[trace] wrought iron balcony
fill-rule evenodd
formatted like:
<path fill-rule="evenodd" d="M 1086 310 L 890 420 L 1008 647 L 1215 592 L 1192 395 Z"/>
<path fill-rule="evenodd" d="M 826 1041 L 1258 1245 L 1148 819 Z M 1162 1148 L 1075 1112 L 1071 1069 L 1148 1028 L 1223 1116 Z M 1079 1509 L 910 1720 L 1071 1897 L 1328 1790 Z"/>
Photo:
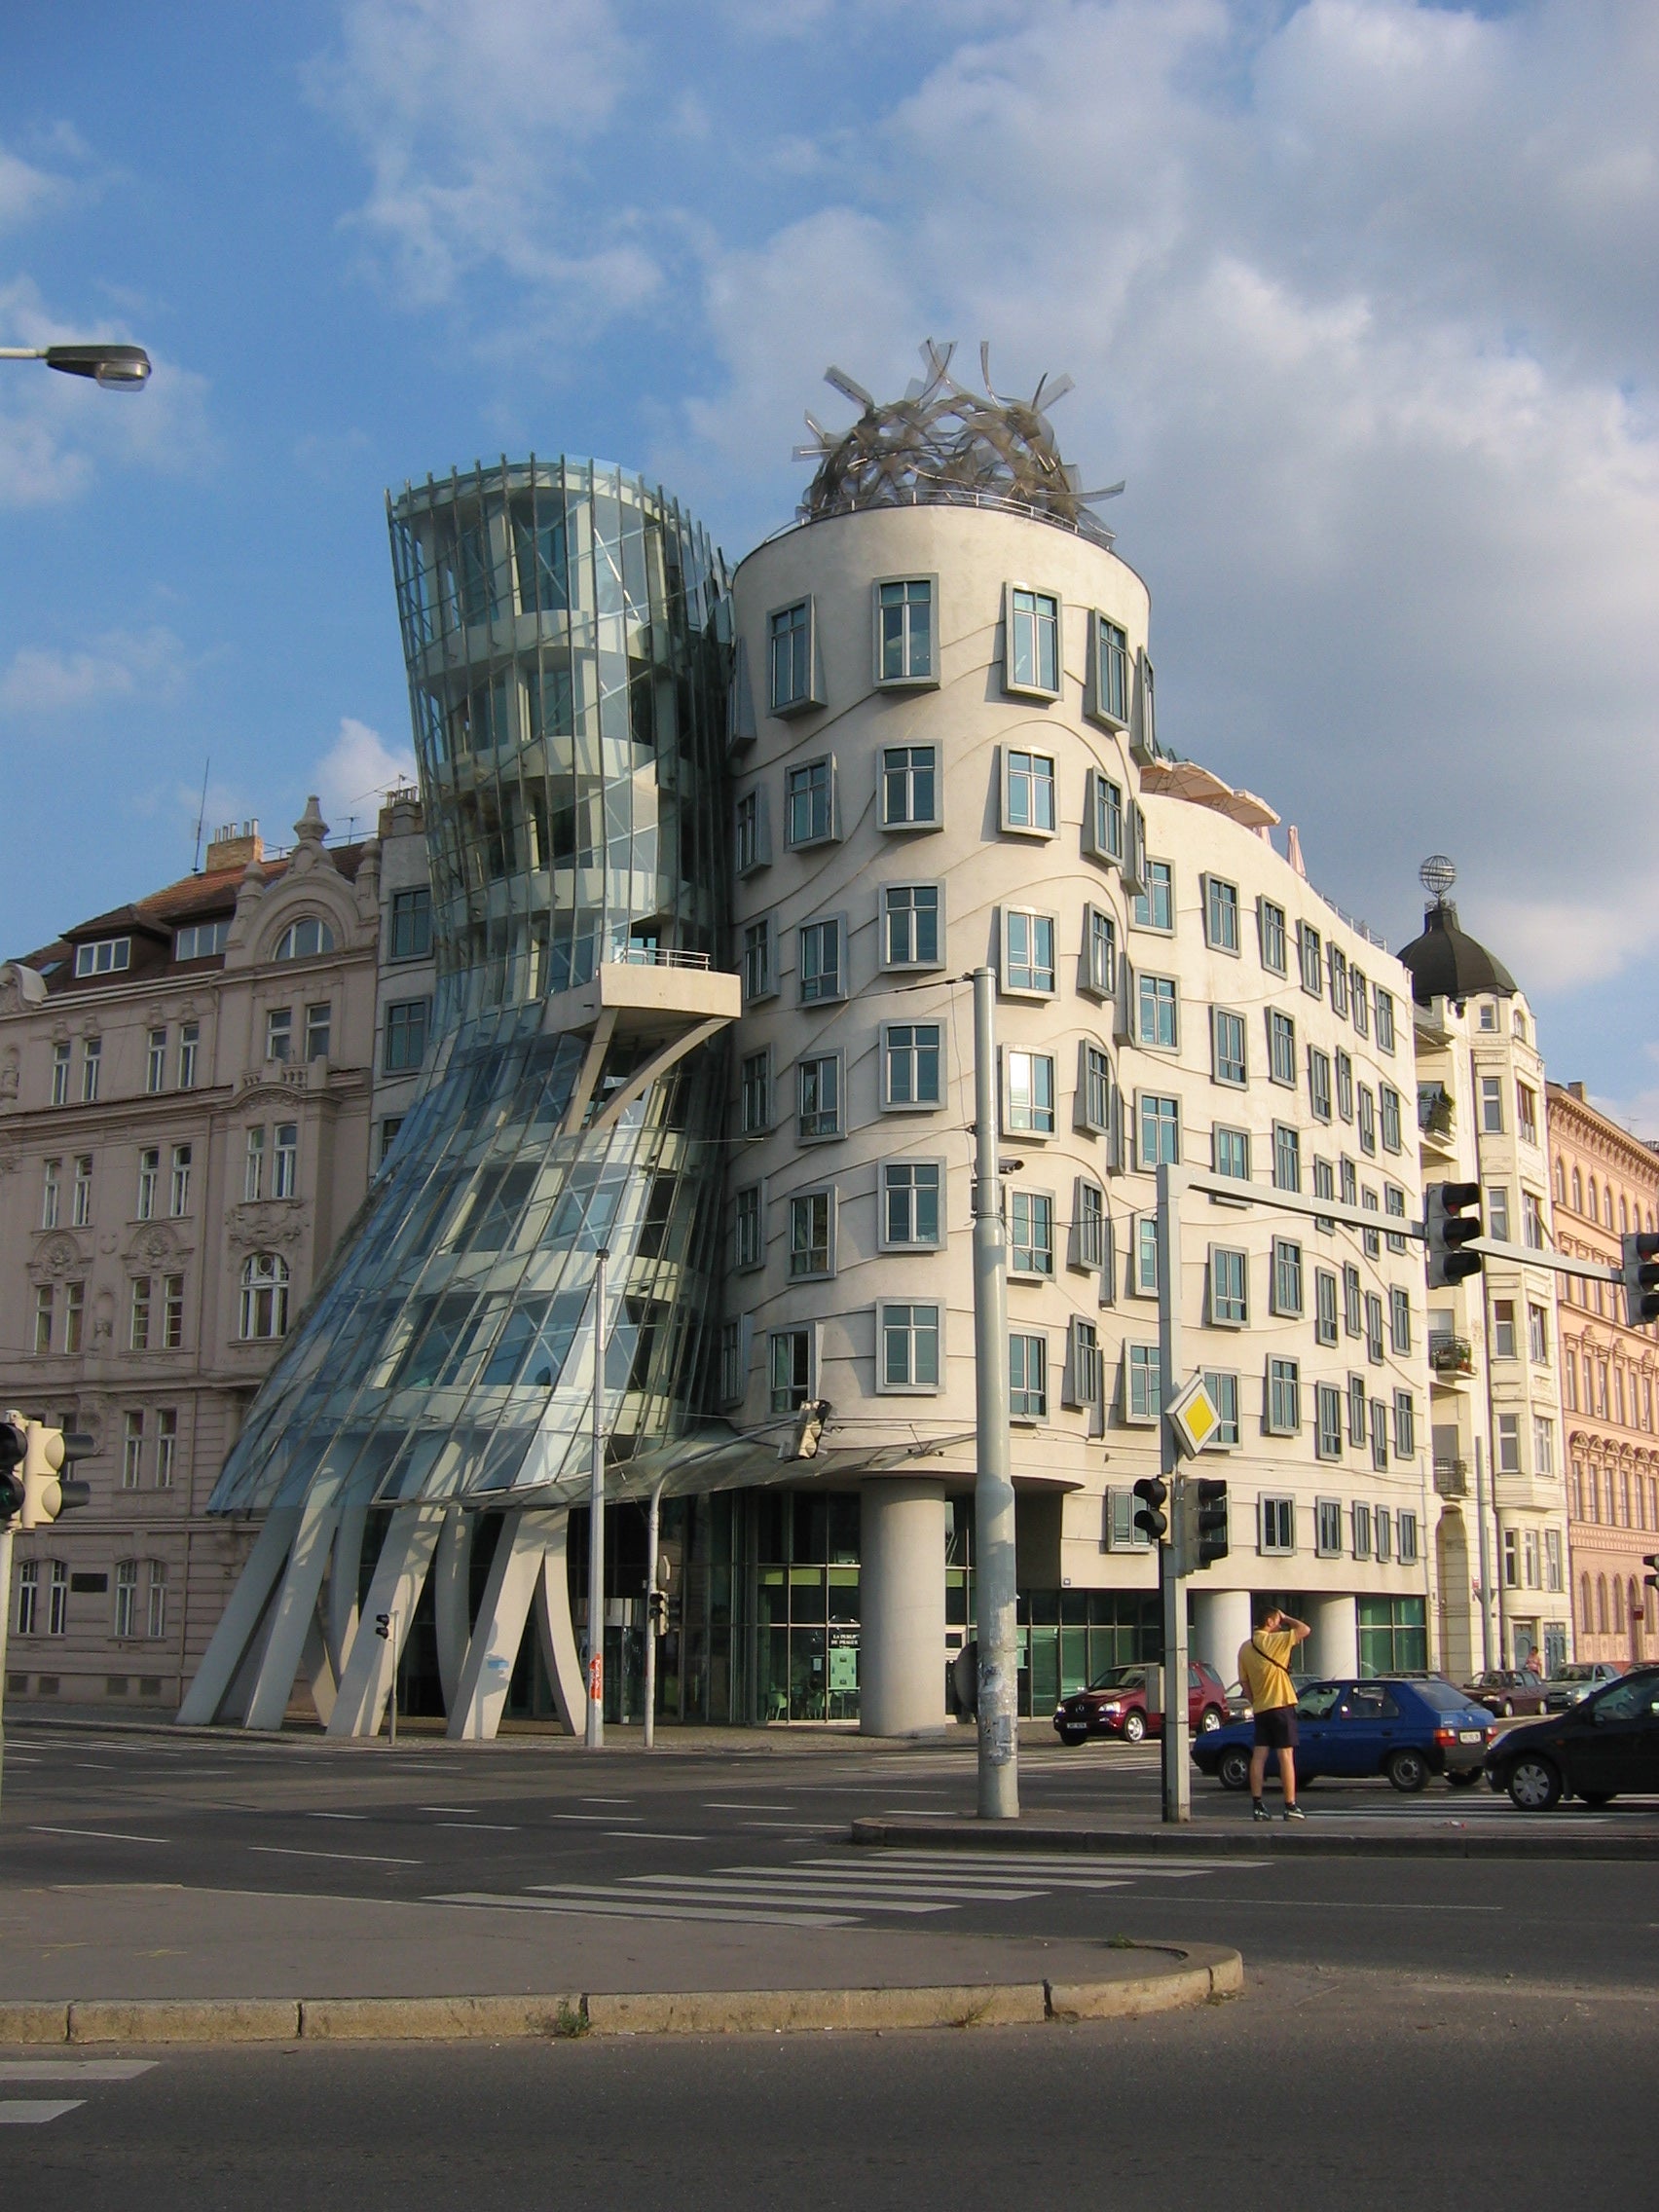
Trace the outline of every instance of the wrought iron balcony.
<path fill-rule="evenodd" d="M 1429 1363 L 1436 1377 L 1442 1379 L 1472 1378 L 1475 1373 L 1473 1350 L 1469 1340 L 1445 1332 L 1431 1332 L 1428 1339 Z"/>
<path fill-rule="evenodd" d="M 1447 1498 L 1462 1498 L 1468 1494 L 1467 1462 L 1459 1457 L 1446 1457 L 1436 1456 L 1433 1461 L 1433 1475 L 1436 1493 Z"/>
<path fill-rule="evenodd" d="M 1431 1141 L 1442 1145 L 1449 1144 L 1456 1136 L 1456 1111 L 1453 1096 L 1443 1084 L 1432 1082 L 1418 1084 L 1418 1120 L 1420 1134 Z"/>

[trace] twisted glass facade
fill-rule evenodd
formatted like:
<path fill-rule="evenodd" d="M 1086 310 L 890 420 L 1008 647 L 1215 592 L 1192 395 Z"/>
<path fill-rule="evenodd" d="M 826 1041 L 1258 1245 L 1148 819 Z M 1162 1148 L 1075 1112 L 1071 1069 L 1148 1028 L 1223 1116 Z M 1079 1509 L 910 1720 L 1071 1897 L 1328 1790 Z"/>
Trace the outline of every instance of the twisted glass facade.
<path fill-rule="evenodd" d="M 729 621 L 723 566 L 703 532 L 660 492 L 599 462 L 532 461 L 407 489 L 389 507 L 391 542 L 431 862 L 438 986 L 424 1088 L 228 1459 L 211 1502 L 215 1511 L 297 1504 L 326 1479 L 339 1505 L 490 1497 L 549 1506 L 586 1492 L 593 1384 L 595 1253 L 608 1247 L 606 1430 L 619 1488 L 675 1467 L 686 1479 L 718 1439 L 676 1452 L 691 1426 L 714 1289 L 724 1041 L 702 1042 L 625 1102 L 665 1040 L 663 1018 L 595 1028 L 591 986 L 608 966 L 693 977 L 717 956 L 724 923 L 719 803 Z"/>

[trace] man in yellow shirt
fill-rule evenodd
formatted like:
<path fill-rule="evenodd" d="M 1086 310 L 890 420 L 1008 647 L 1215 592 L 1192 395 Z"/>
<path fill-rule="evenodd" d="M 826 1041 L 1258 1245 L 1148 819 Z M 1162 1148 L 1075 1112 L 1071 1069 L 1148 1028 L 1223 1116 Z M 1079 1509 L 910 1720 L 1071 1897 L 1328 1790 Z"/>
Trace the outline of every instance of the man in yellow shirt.
<path fill-rule="evenodd" d="M 1253 1606 L 1254 1634 L 1238 1652 L 1239 1678 L 1254 1716 L 1254 1746 L 1249 1769 L 1253 1820 L 1270 1820 L 1263 1796 L 1268 1754 L 1275 1751 L 1283 1789 L 1285 1821 L 1303 1821 L 1306 1817 L 1296 1802 L 1295 1752 L 1297 1742 L 1297 1693 L 1288 1666 L 1294 1648 L 1311 1633 L 1309 1625 L 1287 1615 L 1274 1601 L 1258 1599 Z"/>

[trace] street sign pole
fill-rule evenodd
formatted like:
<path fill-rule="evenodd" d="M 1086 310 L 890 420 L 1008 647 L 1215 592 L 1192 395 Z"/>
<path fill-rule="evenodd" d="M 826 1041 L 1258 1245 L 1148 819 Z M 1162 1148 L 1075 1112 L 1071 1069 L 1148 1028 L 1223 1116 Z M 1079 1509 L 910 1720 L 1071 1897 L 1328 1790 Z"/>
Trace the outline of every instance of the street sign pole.
<path fill-rule="evenodd" d="M 1157 1168 L 1157 1209 L 1160 1372 L 1160 1468 L 1169 1488 L 1168 1533 L 1159 1547 L 1163 1643 L 1162 1818 L 1166 1824 L 1185 1824 L 1192 1818 L 1188 1736 L 1188 1639 L 1185 1587 L 1180 1570 L 1184 1522 L 1182 1460 L 1174 1429 L 1164 1411 L 1186 1380 L 1182 1365 L 1181 1286 L 1181 1197 L 1188 1184 L 1182 1168 L 1165 1162 Z"/>
<path fill-rule="evenodd" d="M 645 1620 L 645 1624 L 643 1742 L 645 1749 L 654 1749 L 654 1711 L 656 1688 L 656 1662 L 658 1593 L 660 1587 L 658 1552 L 660 1526 L 660 1504 L 664 1478 L 659 1478 L 652 1488 L 647 1506 Z"/>
<path fill-rule="evenodd" d="M 998 1150 L 998 1078 L 994 1035 L 994 977 L 989 968 L 973 971 L 976 1136 L 973 1235 L 977 1420 L 974 1565 L 977 1651 L 977 1811 L 980 1818 L 1012 1821 L 1018 1818 L 1015 1509 L 1011 1471 L 1006 1232 L 1002 1214 Z"/>
<path fill-rule="evenodd" d="M 14 1532 L 13 1523 L 8 1519 L 0 1529 L 0 1793 L 3 1793 L 4 1756 L 4 1703 L 6 1680 L 6 1662 L 12 1602 Z"/>

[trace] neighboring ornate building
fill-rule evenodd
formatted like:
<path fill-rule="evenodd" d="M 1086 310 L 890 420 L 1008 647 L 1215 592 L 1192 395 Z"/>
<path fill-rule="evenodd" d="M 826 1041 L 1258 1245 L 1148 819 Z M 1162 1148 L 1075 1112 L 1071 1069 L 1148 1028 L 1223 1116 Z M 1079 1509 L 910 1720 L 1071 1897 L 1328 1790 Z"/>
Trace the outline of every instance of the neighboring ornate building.
<path fill-rule="evenodd" d="M 1533 1651 L 1547 1672 L 1569 1656 L 1566 1506 L 1556 1337 L 1556 1277 L 1552 1270 L 1488 1260 L 1483 1272 L 1456 1286 L 1428 1292 L 1434 1482 L 1443 1503 L 1437 1538 L 1441 1667 L 1458 1680 L 1484 1665 L 1518 1665 Z M 1456 873 L 1438 855 L 1423 866 L 1423 882 L 1435 894 L 1422 934 L 1399 954 L 1414 977 L 1419 1129 L 1422 1182 L 1479 1182 L 1487 1235 L 1544 1252 L 1552 1242 L 1550 1180 L 1545 1150 L 1544 1073 L 1529 1004 L 1504 966 L 1460 928 L 1456 907 L 1446 897 Z"/>
<path fill-rule="evenodd" d="M 1619 1286 L 1564 1277 L 1558 1314 L 1564 1409 L 1567 1432 L 1569 1530 L 1576 1654 L 1581 1659 L 1649 1660 L 1659 1653 L 1653 1593 L 1644 1587 L 1644 1556 L 1659 1552 L 1659 1450 L 1654 1404 L 1659 1326 L 1630 1327 Z M 1653 1231 L 1659 1207 L 1659 1161 L 1653 1150 L 1589 1104 L 1582 1083 L 1548 1086 L 1548 1123 L 1558 1243 L 1567 1254 L 1618 1266 L 1624 1234 Z"/>
<path fill-rule="evenodd" d="M 383 854 L 381 839 L 330 848 L 313 799 L 286 856 L 265 855 L 254 825 L 221 832 L 208 847 L 205 871 L 67 931 L 55 944 L 0 969 L 0 1400 L 92 1435 L 92 1505 L 18 1541 L 7 1689 L 14 1695 L 178 1703 L 248 1551 L 245 1525 L 204 1515 L 208 1495 L 244 1414 L 367 1183 Z M 424 857 L 423 840 L 399 825 L 394 843 Z"/>

